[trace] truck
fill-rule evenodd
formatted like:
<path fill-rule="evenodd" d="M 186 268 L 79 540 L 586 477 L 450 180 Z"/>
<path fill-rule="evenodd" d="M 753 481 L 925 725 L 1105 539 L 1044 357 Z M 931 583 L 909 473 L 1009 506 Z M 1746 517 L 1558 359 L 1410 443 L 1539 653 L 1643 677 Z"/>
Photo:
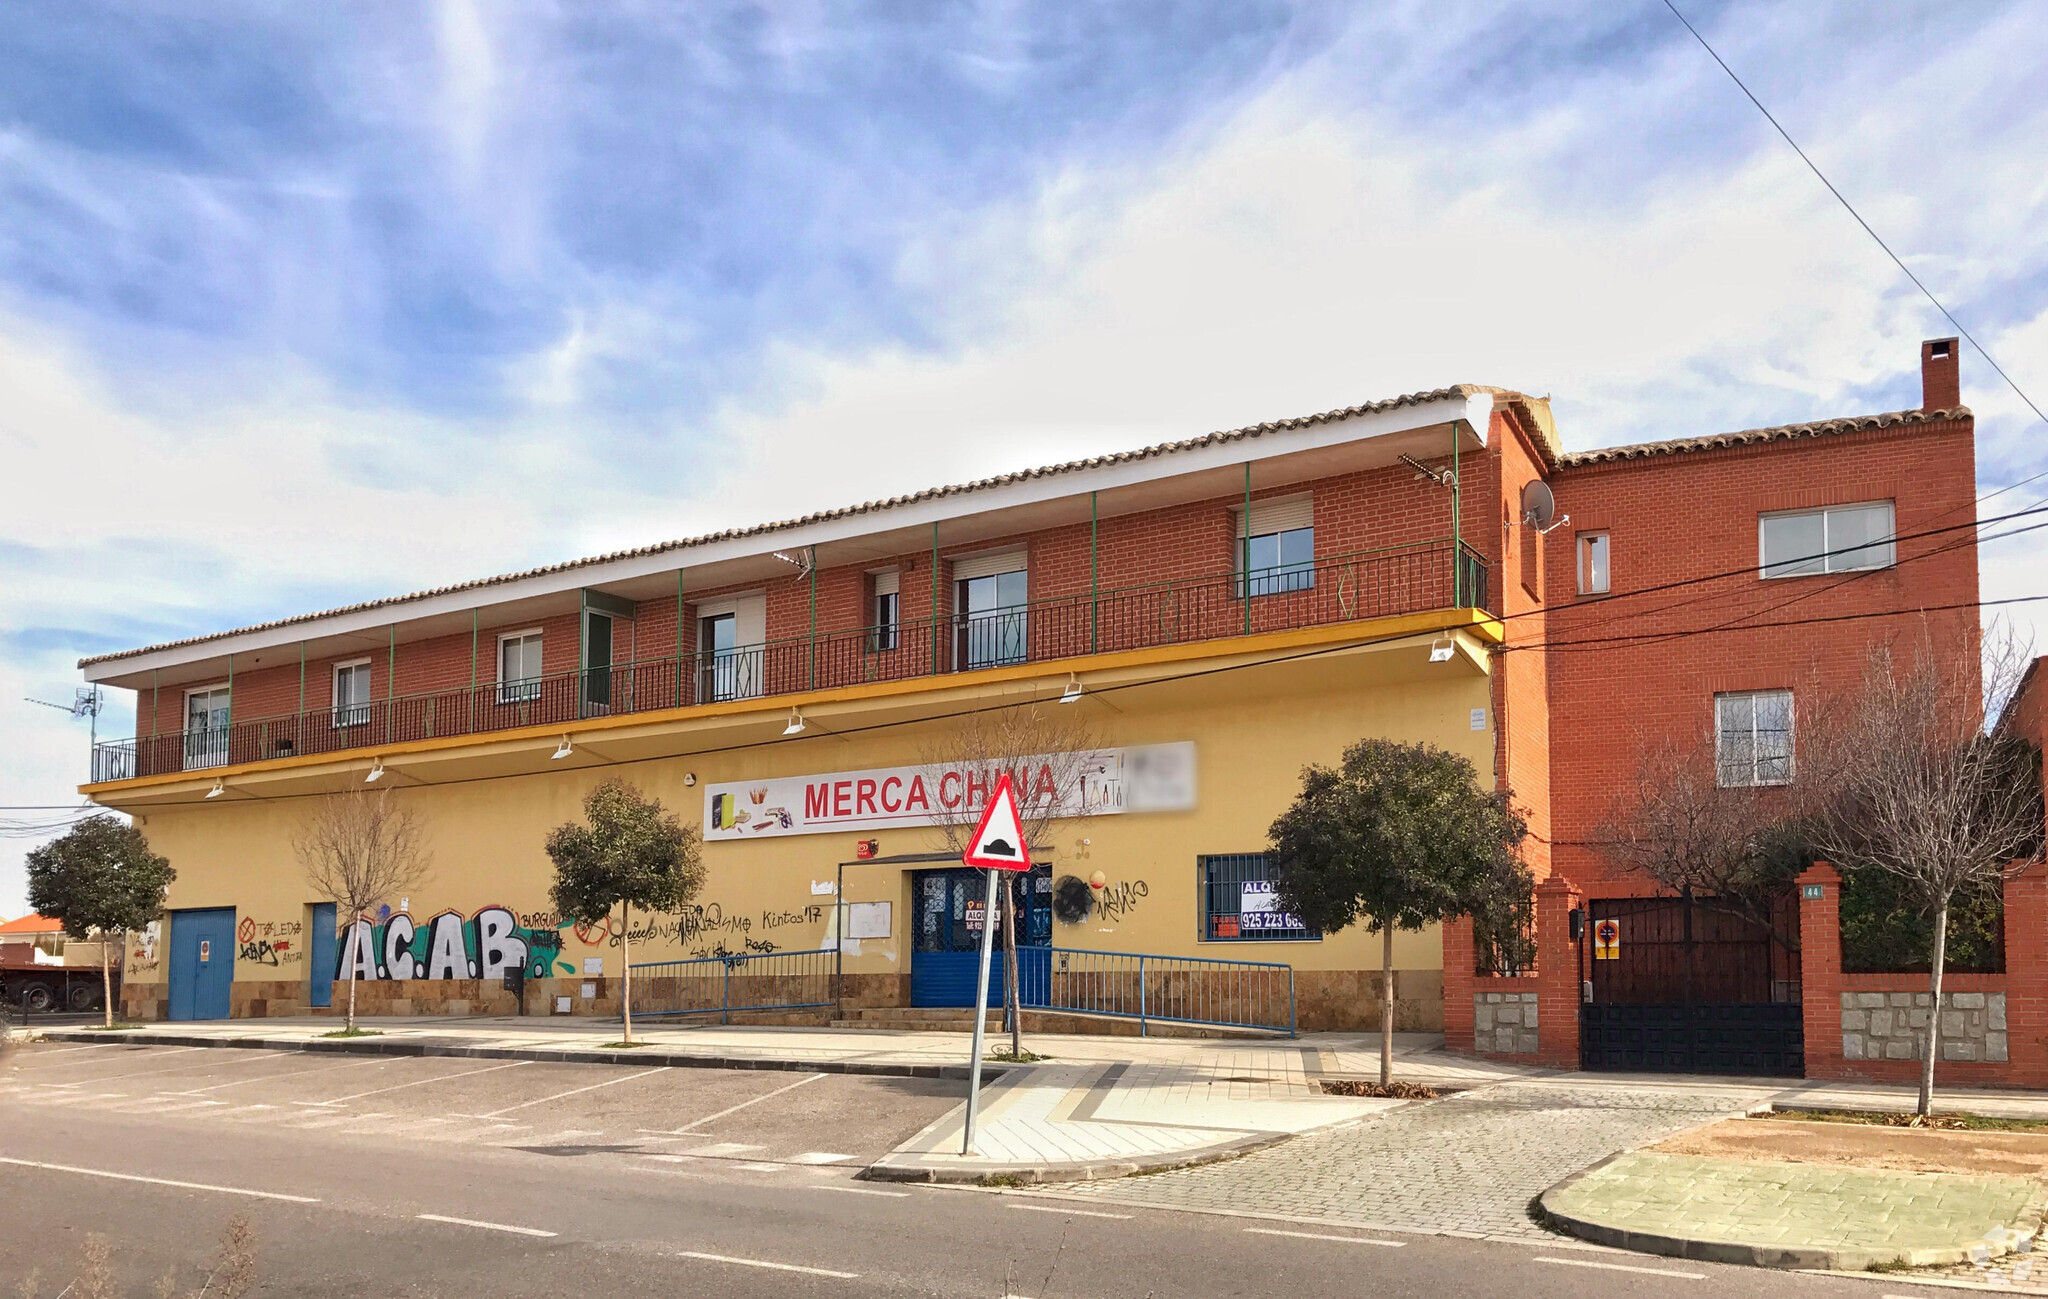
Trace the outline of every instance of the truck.
<path fill-rule="evenodd" d="M 34 914 L 0 925 L 0 1002 L 7 1010 L 35 1014 L 63 1011 L 82 1013 L 100 1010 L 106 1002 L 101 965 L 102 941 L 68 939 L 59 922 Z M 115 998 L 119 997 L 121 958 L 125 945 L 115 938 L 109 951 Z"/>

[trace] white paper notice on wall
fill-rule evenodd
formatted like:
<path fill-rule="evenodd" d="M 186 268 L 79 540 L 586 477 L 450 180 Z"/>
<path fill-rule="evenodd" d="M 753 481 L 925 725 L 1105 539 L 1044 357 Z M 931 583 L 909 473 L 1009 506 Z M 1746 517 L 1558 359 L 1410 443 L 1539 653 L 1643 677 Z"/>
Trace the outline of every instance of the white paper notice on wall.
<path fill-rule="evenodd" d="M 1487 710 L 1483 708 L 1475 708 L 1470 711 L 1470 731 L 1483 731 L 1487 729 Z"/>
<path fill-rule="evenodd" d="M 887 901 L 851 903 L 847 906 L 848 917 L 847 935 L 850 939 L 856 941 L 864 939 L 885 939 L 891 936 L 892 904 Z"/>
<path fill-rule="evenodd" d="M 861 939 L 845 937 L 839 941 L 839 951 L 846 955 L 857 956 L 861 955 Z"/>
<path fill-rule="evenodd" d="M 597 993 L 595 982 L 585 982 L 581 984 L 581 997 L 587 1000 L 596 998 Z"/>
<path fill-rule="evenodd" d="M 583 965 L 583 974 L 588 975 L 602 975 L 604 971 L 604 962 L 602 956 L 593 958 L 585 958 Z"/>
<path fill-rule="evenodd" d="M 811 895 L 831 895 L 837 892 L 835 881 L 813 881 L 811 885 Z"/>
<path fill-rule="evenodd" d="M 555 1000 L 555 1012 L 559 1014 L 567 1014 L 572 1012 L 572 998 L 565 996 L 558 996 Z"/>

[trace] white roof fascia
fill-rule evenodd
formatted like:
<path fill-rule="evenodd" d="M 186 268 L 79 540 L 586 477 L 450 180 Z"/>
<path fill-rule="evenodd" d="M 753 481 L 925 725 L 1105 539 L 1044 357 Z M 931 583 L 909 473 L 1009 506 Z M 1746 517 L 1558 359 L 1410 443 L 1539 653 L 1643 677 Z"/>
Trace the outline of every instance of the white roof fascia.
<path fill-rule="evenodd" d="M 366 633 L 407 622 L 693 567 L 845 540 L 883 531 L 931 525 L 992 512 L 1366 440 L 1461 418 L 1483 439 L 1495 401 L 1492 393 L 1481 392 L 1372 412 L 1302 428 L 1278 430 L 1116 464 L 1025 479 L 988 488 L 875 509 L 784 530 L 691 545 L 479 587 L 474 586 L 398 603 L 101 661 L 82 669 L 88 683 L 173 667 L 231 654 L 239 655 L 330 636 Z"/>

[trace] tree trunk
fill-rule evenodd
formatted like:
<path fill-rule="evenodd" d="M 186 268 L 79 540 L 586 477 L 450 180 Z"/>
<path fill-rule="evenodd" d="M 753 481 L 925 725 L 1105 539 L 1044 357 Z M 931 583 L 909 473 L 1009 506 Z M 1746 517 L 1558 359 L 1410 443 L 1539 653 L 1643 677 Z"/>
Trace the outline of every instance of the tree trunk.
<path fill-rule="evenodd" d="M 346 950 L 349 960 L 348 990 L 344 1032 L 352 1035 L 356 1027 L 356 975 L 361 953 L 357 945 L 362 941 L 361 930 L 362 913 L 358 911 L 352 914 L 349 935 L 349 946 Z"/>
<path fill-rule="evenodd" d="M 114 1023 L 110 968 L 110 962 L 107 950 L 107 941 L 103 932 L 102 943 L 103 994 L 105 1005 L 105 1026 L 111 1030 Z M 126 935 L 124 930 L 123 940 L 125 955 Z"/>
<path fill-rule="evenodd" d="M 1380 1082 L 1383 1087 L 1390 1086 L 1392 1081 L 1394 1002 L 1392 978 L 1394 966 L 1394 926 L 1389 920 L 1382 923 L 1383 941 L 1383 974 L 1381 994 L 1381 1051 Z"/>
<path fill-rule="evenodd" d="M 1931 957 L 1930 980 L 1931 999 L 1918 1094 L 1917 1114 L 1924 1117 L 1931 1114 L 1935 1066 L 1939 1045 L 1939 1027 L 1942 1008 L 1942 985 L 1944 972 L 1946 931 L 1949 911 L 1948 901 L 1944 899 L 1936 909 Z"/>
<path fill-rule="evenodd" d="M 630 903 L 622 902 L 622 915 L 624 923 L 621 935 L 622 957 L 621 987 L 622 997 L 622 1013 L 624 1029 L 622 1041 L 628 1045 L 632 1044 L 632 1027 L 630 1003 L 631 990 L 630 977 Z"/>
<path fill-rule="evenodd" d="M 1021 990 L 1018 983 L 1017 918 L 1013 882 L 1005 881 L 1002 894 L 1006 980 L 1005 1003 L 1011 1037 L 1011 1051 L 1013 1058 L 1022 1055 L 1021 1034 Z"/>

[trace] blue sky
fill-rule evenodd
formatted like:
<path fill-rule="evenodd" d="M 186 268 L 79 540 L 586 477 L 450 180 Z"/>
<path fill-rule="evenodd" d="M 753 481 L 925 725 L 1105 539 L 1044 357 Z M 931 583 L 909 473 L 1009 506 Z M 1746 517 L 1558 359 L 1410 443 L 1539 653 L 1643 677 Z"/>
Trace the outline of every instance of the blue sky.
<path fill-rule="evenodd" d="M 1513 4 L 482 5 L 287 6 L 25 5 L 0 42 L 0 614 L 0 697 L 67 698 L 84 654 L 1025 465 L 1466 380 L 1553 394 L 1566 443 L 1578 447 L 1917 405 L 1917 340 L 1950 332 L 1656 1 Z M 2048 33 L 2023 4 L 1774 5 L 1694 1 L 1687 10 L 1832 176 L 2037 400 L 2048 400 L 2048 108 L 2035 81 Z M 85 738 L 57 712 L 7 703 L 0 803 L 72 802 Z M 2048 468 L 2048 432 L 1966 352 L 1964 397 L 1980 414 L 1979 476 L 1987 489 Z M 1986 554 L 1986 597 L 2038 593 L 2045 552 L 2029 539 Z M 20 909 L 19 841 L 0 841 L 0 915 Z"/>

